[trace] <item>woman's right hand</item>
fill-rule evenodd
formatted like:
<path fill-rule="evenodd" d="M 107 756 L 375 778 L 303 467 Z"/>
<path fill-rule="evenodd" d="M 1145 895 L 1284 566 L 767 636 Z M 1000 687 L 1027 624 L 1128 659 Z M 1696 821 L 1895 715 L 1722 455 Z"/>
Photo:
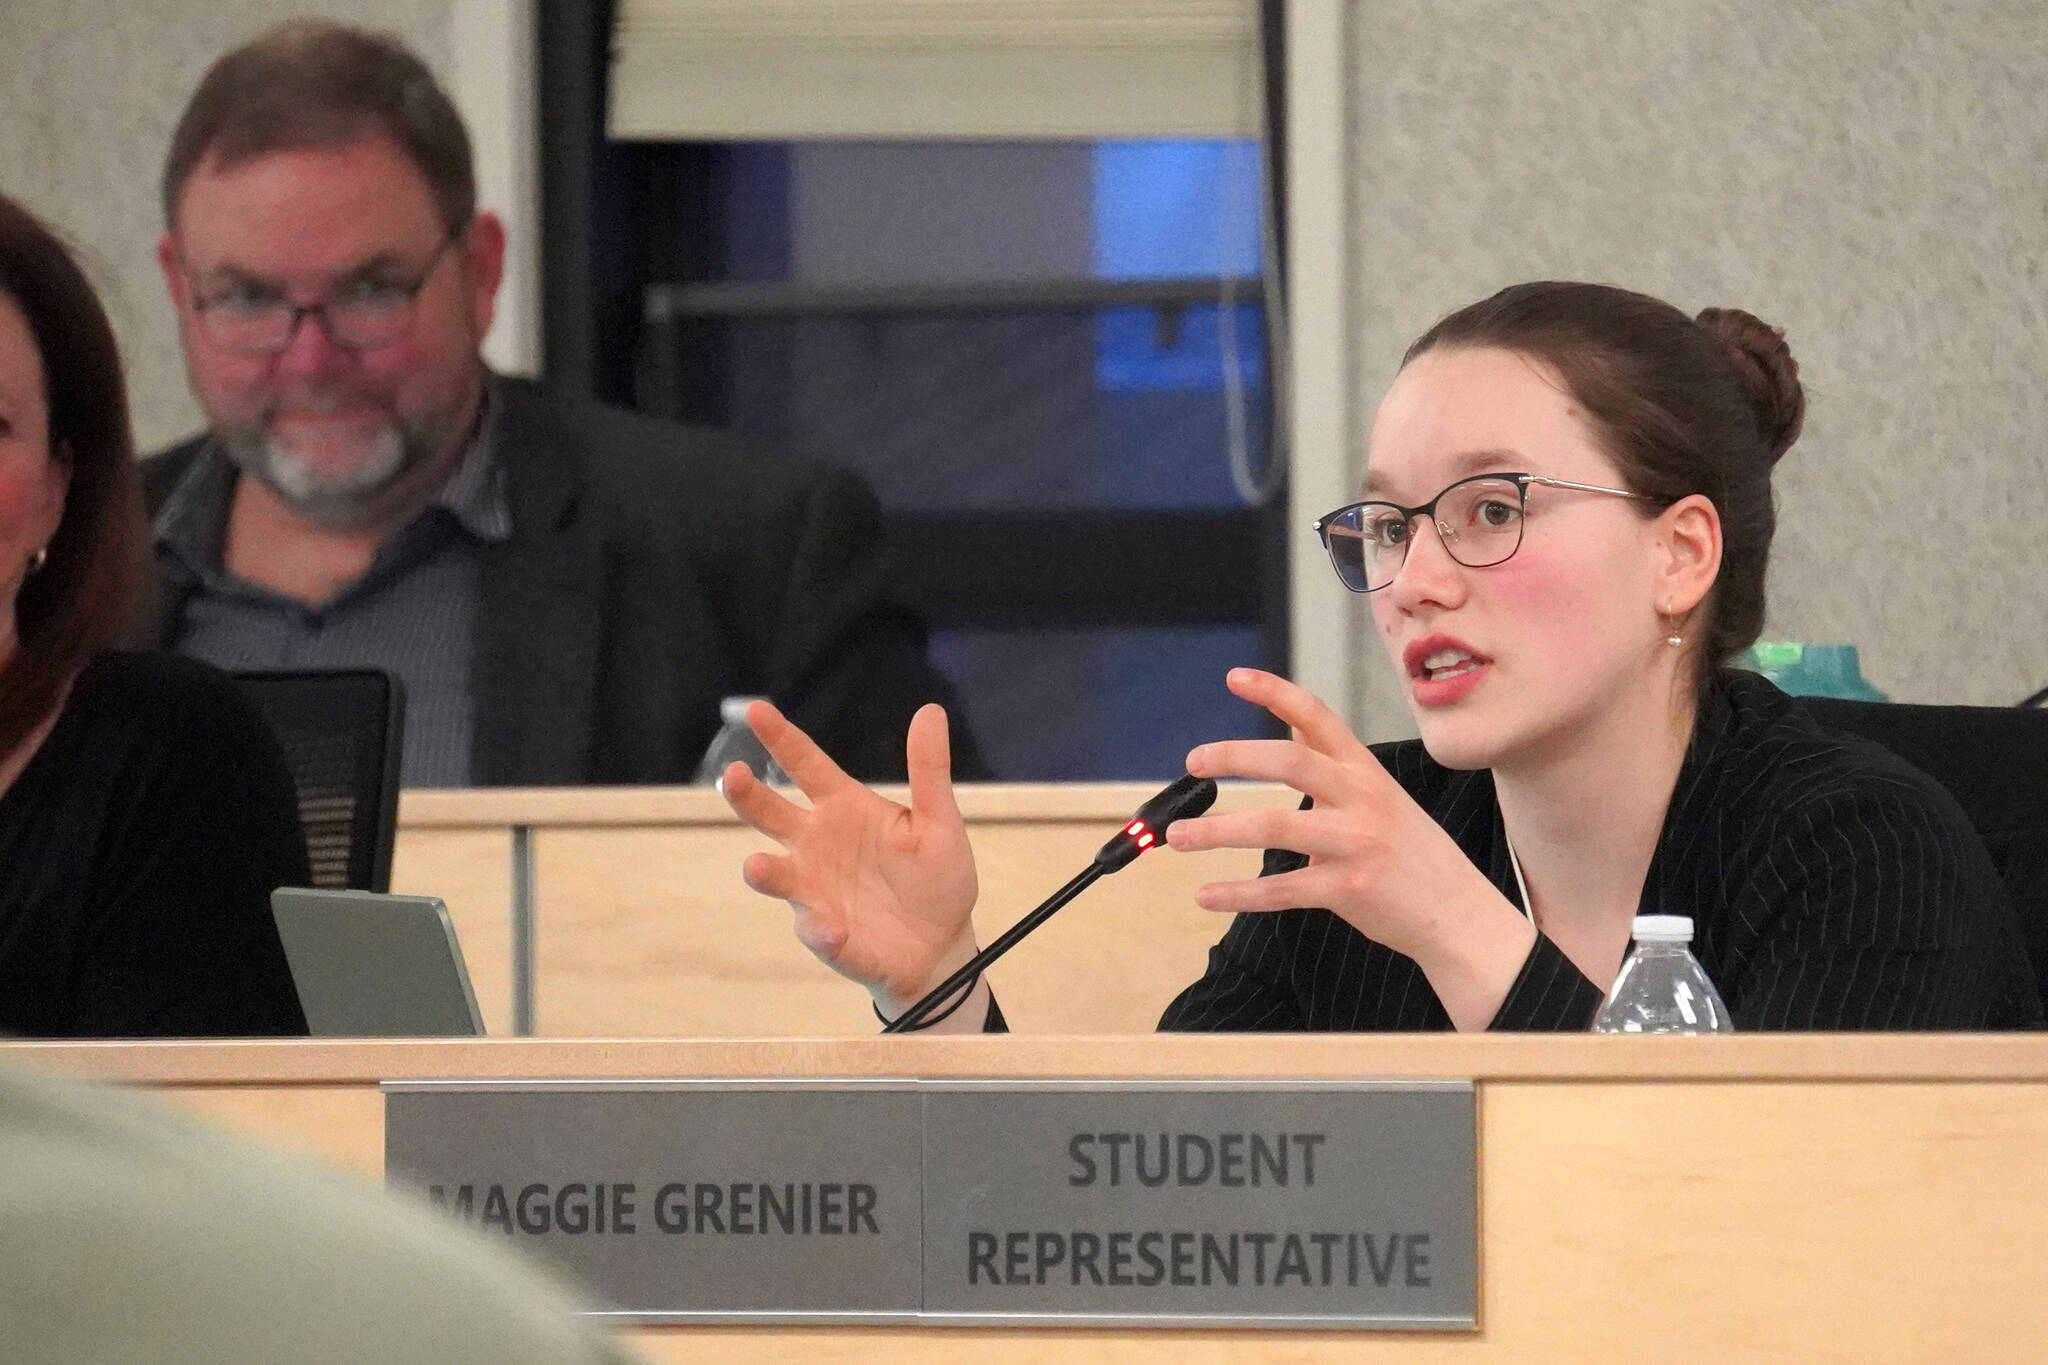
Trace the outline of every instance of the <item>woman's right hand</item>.
<path fill-rule="evenodd" d="M 891 802 L 848 776 L 814 741 L 765 700 L 748 707 L 748 724 L 811 804 L 805 810 L 753 776 L 743 763 L 730 764 L 719 783 L 729 805 L 745 823 L 783 845 L 785 854 L 752 853 L 742 871 L 751 890 L 790 902 L 797 938 L 825 964 L 869 989 L 882 1013 L 893 1018 L 971 957 L 975 950 L 971 917 L 978 893 L 972 850 L 952 791 L 947 720 L 942 707 L 927 703 L 911 721 L 906 747 L 911 806 Z"/>

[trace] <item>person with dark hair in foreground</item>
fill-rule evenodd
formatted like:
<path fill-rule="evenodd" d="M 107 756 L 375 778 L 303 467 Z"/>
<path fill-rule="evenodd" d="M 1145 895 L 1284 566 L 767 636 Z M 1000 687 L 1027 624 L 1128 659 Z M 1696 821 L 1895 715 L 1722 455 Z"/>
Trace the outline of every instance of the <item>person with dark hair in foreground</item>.
<path fill-rule="evenodd" d="M 109 324 L 88 282 L 61 244 L 25 210 L 0 197 L 0 1032 L 31 1036 L 302 1035 L 307 1029 L 268 907 L 271 890 L 309 879 L 292 780 L 265 723 L 229 679 L 194 661 L 110 651 L 131 626 L 144 579 L 144 534 L 119 356 Z"/>
<path fill-rule="evenodd" d="M 1326 704 L 1281 677 L 1235 669 L 1228 687 L 1286 722 L 1294 739 L 1205 743 L 1188 756 L 1191 774 L 1281 781 L 1307 797 L 1300 808 L 1214 815 L 1172 825 L 1174 848 L 1268 848 L 1263 877 L 1202 888 L 1203 908 L 1236 912 L 1203 977 L 1168 1006 L 1162 1027 L 1201 1030 L 1585 1030 L 1627 952 L 1638 912 L 1691 915 L 1695 951 L 1742 1029 L 1982 1029 L 2038 1024 L 2042 1009 L 2010 907 L 1984 847 L 1951 797 L 1933 780 L 1875 745 L 1828 732 L 1770 682 L 1726 666 L 1760 631 L 1773 515 L 1770 472 L 1802 427 L 1804 395 L 1783 335 L 1743 311 L 1710 308 L 1695 319 L 1650 297 L 1604 286 L 1547 282 L 1515 286 L 1450 315 L 1415 342 L 1374 421 L 1363 498 L 1316 523 L 1345 586 L 1368 596 L 1382 642 L 1403 679 L 1421 740 L 1366 747 Z M 770 705 L 749 712 L 767 745 L 812 802 L 805 811 L 734 767 L 724 789 L 735 811 L 788 850 L 747 859 L 749 886 L 793 903 L 799 939 L 895 1016 L 973 955 L 974 862 L 946 777 L 944 713 L 927 707 L 910 729 L 908 810 L 855 784 Z M 984 982 L 938 1028 L 1002 1028 Z"/>
<path fill-rule="evenodd" d="M 145 476 L 165 594 L 157 629 L 162 645 L 229 668 L 378 666 L 398 675 L 409 697 L 402 781 L 409 786 L 689 782 L 719 727 L 723 696 L 774 697 L 850 770 L 875 781 L 902 777 L 902 737 L 917 706 L 952 694 L 924 654 L 925 626 L 895 593 L 874 496 L 856 474 L 747 447 L 721 434 L 656 421 L 488 371 L 478 350 L 491 323 L 506 249 L 503 225 L 477 206 L 468 136 L 454 107 L 422 62 L 394 38 L 309 19 L 275 28 L 217 61 L 178 122 L 163 171 L 159 264 L 178 314 L 187 370 L 211 430 L 148 461 Z M 961 744 L 962 776 L 986 775 L 970 743 Z"/>
<path fill-rule="evenodd" d="M 231 1138 L 206 1132 L 130 1096 L 6 1069 L 0 1082 L 0 1356 L 19 1362 L 141 1362 L 168 1365 L 623 1365 L 626 1357 L 593 1326 L 576 1320 L 572 1301 L 559 1287 L 439 1214 Z"/>

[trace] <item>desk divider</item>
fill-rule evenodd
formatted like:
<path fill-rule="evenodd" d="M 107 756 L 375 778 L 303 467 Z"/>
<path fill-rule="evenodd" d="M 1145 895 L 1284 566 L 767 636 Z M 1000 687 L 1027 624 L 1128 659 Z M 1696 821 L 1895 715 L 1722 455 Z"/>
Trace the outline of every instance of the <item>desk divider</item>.
<path fill-rule="evenodd" d="M 744 887 L 739 868 L 747 852 L 773 845 L 743 827 L 709 787 L 408 790 L 401 799 L 393 890 L 447 900 L 492 1033 L 511 1036 L 859 1035 L 873 1027 L 862 995 L 815 962 L 788 931 L 786 912 Z M 1198 976 L 1225 921 L 1194 906 L 1193 891 L 1202 882 L 1256 876 L 1260 857 L 1244 849 L 1185 854 L 1161 850 L 1089 892 L 990 975 L 1021 1025 L 1067 1033 L 1127 1032 L 1151 1028 L 1172 996 Z M 983 896 L 975 920 L 986 942 L 1087 861 L 1157 784 L 965 784 L 957 793 L 979 859 Z M 1222 789 L 1218 810 L 1290 804 L 1299 798 L 1271 784 L 1230 783 Z M 497 866 L 480 867 L 464 840 L 496 840 Z M 884 787 L 884 794 L 907 800 L 907 788 Z"/>

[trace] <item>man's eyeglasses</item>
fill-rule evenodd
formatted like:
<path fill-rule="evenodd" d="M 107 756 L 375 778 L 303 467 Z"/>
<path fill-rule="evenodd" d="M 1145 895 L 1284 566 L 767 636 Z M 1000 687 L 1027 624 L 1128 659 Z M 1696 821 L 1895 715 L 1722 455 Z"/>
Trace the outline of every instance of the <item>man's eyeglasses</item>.
<path fill-rule="evenodd" d="M 1426 504 L 1408 508 L 1385 500 L 1350 504 L 1318 518 L 1314 524 L 1340 579 L 1352 592 L 1367 593 L 1386 587 L 1399 572 L 1413 538 L 1415 518 L 1428 517 L 1434 525 L 1445 550 L 1455 562 L 1470 568 L 1490 567 L 1511 558 L 1522 542 L 1528 489 L 1531 485 L 1617 496 L 1652 503 L 1661 501 L 1632 491 L 1573 482 L 1524 473 L 1499 473 L 1474 476 L 1451 484 Z"/>
<path fill-rule="evenodd" d="M 353 350 L 373 349 L 401 340 L 411 328 L 416 300 L 451 247 L 462 238 L 466 224 L 452 230 L 408 281 L 394 281 L 367 276 L 344 283 L 333 296 L 312 305 L 297 305 L 270 287 L 255 281 L 239 282 L 209 297 L 201 297 L 195 282 L 193 292 L 198 331 L 210 346 L 235 354 L 256 357 L 277 355 L 288 348 L 303 318 L 313 317 L 334 345 Z"/>

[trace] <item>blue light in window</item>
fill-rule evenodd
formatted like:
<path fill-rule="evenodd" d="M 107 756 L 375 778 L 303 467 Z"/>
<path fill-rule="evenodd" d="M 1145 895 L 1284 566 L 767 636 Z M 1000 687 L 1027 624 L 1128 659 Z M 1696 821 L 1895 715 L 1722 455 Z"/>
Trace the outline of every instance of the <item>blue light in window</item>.
<path fill-rule="evenodd" d="M 1094 271 L 1099 278 L 1117 279 L 1257 274 L 1260 257 L 1258 224 L 1260 151 L 1256 143 L 1224 141 L 1170 142 L 1100 142 L 1094 150 Z"/>
<path fill-rule="evenodd" d="M 1094 149 L 1094 272 L 1101 279 L 1250 277 L 1259 273 L 1259 149 L 1256 143 L 1219 141 L 1179 142 L 1102 142 Z M 1257 307 L 1235 305 L 1226 330 L 1220 306 L 1190 307 L 1164 323 L 1158 308 L 1107 309 L 1097 324 L 1096 383 L 1102 392 L 1187 391 L 1215 390 L 1223 385 L 1223 347 L 1230 344 L 1247 385 L 1264 380 L 1263 340 Z"/>

